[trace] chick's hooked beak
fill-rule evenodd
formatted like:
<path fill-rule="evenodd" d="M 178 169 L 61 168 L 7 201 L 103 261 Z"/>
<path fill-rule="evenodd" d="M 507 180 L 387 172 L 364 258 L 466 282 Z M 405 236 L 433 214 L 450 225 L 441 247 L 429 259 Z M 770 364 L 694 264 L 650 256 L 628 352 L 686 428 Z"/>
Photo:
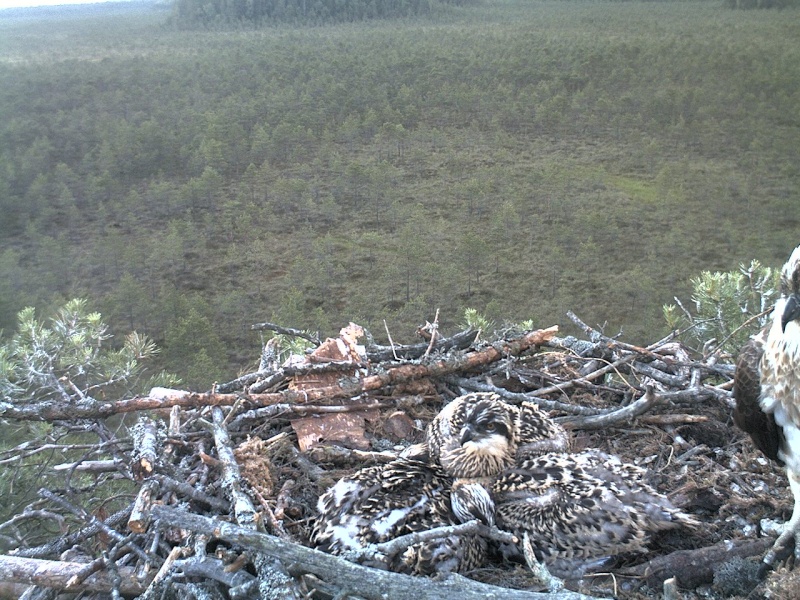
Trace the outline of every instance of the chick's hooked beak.
<path fill-rule="evenodd" d="M 781 320 L 782 331 L 784 332 L 788 323 L 796 319 L 800 318 L 800 299 L 797 294 L 793 294 L 788 297 L 782 313 Z"/>
<path fill-rule="evenodd" d="M 469 442 L 474 440 L 474 432 L 472 426 L 468 424 L 462 429 L 461 433 L 460 444 L 463 445 Z"/>

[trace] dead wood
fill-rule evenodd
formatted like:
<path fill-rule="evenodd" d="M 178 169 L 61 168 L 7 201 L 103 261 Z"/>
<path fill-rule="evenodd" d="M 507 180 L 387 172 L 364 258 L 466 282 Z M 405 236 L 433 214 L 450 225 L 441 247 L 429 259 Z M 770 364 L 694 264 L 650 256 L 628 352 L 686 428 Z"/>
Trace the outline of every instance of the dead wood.
<path fill-rule="evenodd" d="M 148 480 L 142 485 L 134 503 L 131 515 L 128 521 L 128 529 L 135 533 L 144 533 L 147 529 L 149 525 L 149 510 L 156 499 L 156 494 L 158 490 L 158 482 L 155 480 Z"/>
<path fill-rule="evenodd" d="M 572 321 L 586 333 L 593 342 L 599 342 L 611 347 L 658 359 L 663 357 L 653 351 L 656 349 L 662 347 L 671 340 L 675 336 L 671 335 L 664 339 L 657 342 L 646 348 L 629 344 L 607 336 L 589 326 L 571 311 L 567 311 L 567 315 Z"/>
<path fill-rule="evenodd" d="M 707 547 L 691 550 L 683 550 L 674 552 L 665 556 L 656 557 L 641 565 L 621 571 L 621 575 L 642 577 L 651 588 L 660 589 L 664 581 L 674 577 L 682 588 L 692 589 L 702 584 L 711 583 L 716 573 L 721 565 L 735 558 L 760 557 L 774 543 L 772 538 L 765 539 L 726 541 Z"/>
<path fill-rule="evenodd" d="M 134 460 L 132 461 L 131 468 L 136 479 L 141 480 L 153 473 L 158 454 L 157 447 L 158 438 L 156 423 L 148 418 L 142 418 L 133 430 L 134 436 Z"/>
<path fill-rule="evenodd" d="M 411 345 L 398 345 L 387 347 L 372 344 L 366 348 L 367 356 L 371 362 L 377 363 L 400 359 L 405 360 L 416 360 L 432 352 L 441 353 L 453 350 L 464 350 L 470 347 L 480 332 L 473 330 L 466 330 L 448 338 L 444 338 L 440 336 L 437 328 L 437 334 L 431 337 L 432 345 L 430 341 Z"/>
<path fill-rule="evenodd" d="M 557 331 L 557 326 L 548 329 L 534 331 L 512 340 L 506 340 L 468 354 L 437 358 L 417 364 L 403 364 L 391 366 L 380 372 L 360 378 L 352 378 L 341 380 L 335 384 L 308 390 L 290 390 L 269 394 L 255 394 L 247 396 L 246 404 L 253 408 L 281 403 L 300 404 L 357 396 L 366 392 L 375 391 L 413 380 L 440 377 L 456 371 L 469 371 L 498 360 L 508 355 L 518 355 L 531 348 L 549 341 Z M 46 401 L 19 406 L 0 404 L 0 417 L 22 420 L 67 421 L 78 419 L 96 419 L 129 412 L 166 409 L 176 406 L 183 408 L 195 408 L 209 406 L 230 406 L 242 400 L 241 394 L 223 394 L 211 392 L 202 394 L 157 388 L 148 396 L 110 402 L 99 401 L 88 398 L 81 402 L 73 403 Z"/>
<path fill-rule="evenodd" d="M 240 590 L 239 596 L 246 590 L 249 598 L 257 595 L 258 579 L 243 569 L 232 570 L 221 560 L 207 556 L 200 558 L 194 557 L 190 559 L 178 560 L 168 566 L 170 570 L 174 570 L 187 577 L 198 577 L 211 579 L 219 582 L 229 587 L 233 596 L 238 594 L 233 590 Z"/>
<path fill-rule="evenodd" d="M 52 556 L 58 556 L 68 549 L 85 541 L 99 535 L 107 528 L 116 528 L 127 521 L 130 516 L 132 509 L 132 505 L 111 515 L 103 521 L 97 520 L 69 535 L 58 537 L 47 544 L 31 547 L 22 547 L 12 550 L 11 554 L 16 556 L 34 558 Z"/>
<path fill-rule="evenodd" d="M 430 540 L 457 535 L 466 535 L 480 533 L 485 539 L 491 539 L 500 543 L 514 544 L 519 541 L 517 537 L 510 533 L 500 530 L 495 527 L 489 527 L 477 520 L 473 520 L 457 525 L 442 526 L 432 529 L 403 535 L 383 543 L 368 546 L 362 549 L 351 551 L 346 554 L 347 559 L 358 563 L 368 562 L 383 561 L 388 565 L 388 560 L 407 549 L 409 546 Z"/>
<path fill-rule="evenodd" d="M 589 416 L 572 416 L 559 419 L 566 427 L 573 429 L 601 429 L 624 424 L 629 423 L 636 417 L 643 414 L 663 400 L 649 387 L 644 395 L 639 399 L 632 403 L 626 406 L 605 414 Z"/>
<path fill-rule="evenodd" d="M 255 532 L 262 526 L 254 505 L 249 496 L 245 493 L 243 481 L 239 465 L 236 460 L 232 442 L 225 425 L 225 417 L 220 407 L 215 407 L 212 411 L 215 445 L 222 464 L 222 484 L 230 498 L 236 520 L 239 525 Z M 291 577 L 282 563 L 273 556 L 258 552 L 254 559 L 255 566 L 258 573 L 258 594 L 260 598 L 291 599 L 301 599 L 303 595 L 296 581 Z"/>
<path fill-rule="evenodd" d="M 98 532 L 111 539 L 119 544 L 127 544 L 127 539 L 124 535 L 101 520 L 96 516 L 88 512 L 83 508 L 74 504 L 66 499 L 46 489 L 39 489 L 39 495 L 76 516 L 98 530 Z M 131 549 L 135 552 L 147 563 L 151 560 L 140 548 L 131 545 Z"/>
<path fill-rule="evenodd" d="M 12 405 L 0 401 L 0 418 L 45 421 L 98 435 L 98 444 L 27 443 L 0 456 L 3 469 L 55 453 L 63 463 L 47 466 L 53 486 L 0 529 L 15 558 L 37 558 L 79 567 L 67 579 L 24 580 L 36 585 L 91 586 L 102 580 L 110 585 L 101 592 L 123 594 L 128 573 L 159 573 L 152 580 L 144 579 L 135 595 L 157 599 L 168 590 L 201 591 L 211 597 L 401 598 L 498 597 L 561 600 L 613 595 L 597 578 L 570 584 L 589 596 L 563 590 L 555 595 L 513 590 L 538 585 L 527 569 L 522 574 L 496 557 L 472 576 L 433 581 L 370 568 L 307 548 L 317 497 L 340 478 L 367 464 L 390 460 L 403 448 L 420 440 L 425 426 L 447 400 L 466 391 L 492 391 L 512 403 L 534 402 L 571 430 L 576 449 L 597 448 L 649 469 L 649 481 L 704 524 L 694 534 L 654 540 L 651 561 L 612 572 L 625 577 L 627 588 L 613 591 L 614 596 L 639 600 L 649 594 L 639 583 L 660 591 L 662 582 L 675 574 L 686 595 L 729 555 L 757 556 L 772 540 L 748 538 L 761 517 L 789 510 L 783 474 L 754 454 L 730 424 L 732 366 L 717 357 L 695 357 L 670 336 L 646 347 L 629 344 L 603 335 L 570 315 L 588 338 L 556 337 L 556 328 L 504 334 L 491 341 L 477 343 L 475 330 L 444 338 L 435 322 L 426 326 L 427 340 L 423 344 L 356 347 L 354 340 L 318 342 L 314 353 L 277 365 L 275 341 L 266 345 L 258 369 L 203 393 L 155 388 L 146 397 Z M 404 544 L 443 533 L 433 529 L 367 551 L 383 554 L 401 551 Z M 140 423 L 128 429 L 112 430 L 101 419 L 141 411 Z M 48 542 L 27 535 L 37 521 L 55 525 L 59 532 Z M 87 562 L 69 557 L 77 551 Z"/>
<path fill-rule="evenodd" d="M 192 500 L 201 505 L 204 505 L 217 512 L 223 513 L 227 513 L 230 508 L 230 503 L 224 499 L 207 494 L 184 482 L 177 481 L 165 475 L 155 473 L 152 480 L 157 481 L 163 490 L 178 493 L 183 497 Z"/>
<path fill-rule="evenodd" d="M 122 461 L 115 460 L 101 460 L 99 461 L 82 461 L 78 462 L 57 464 L 52 467 L 53 471 L 66 471 L 81 472 L 100 473 L 118 471 L 123 465 Z"/>
<path fill-rule="evenodd" d="M 545 594 L 500 588 L 478 582 L 459 576 L 453 576 L 443 581 L 436 581 L 360 566 L 341 558 L 237 526 L 230 523 L 191 514 L 166 506 L 154 506 L 152 511 L 156 526 L 162 529 L 174 527 L 195 531 L 236 545 L 279 558 L 285 564 L 292 565 L 292 571 L 310 573 L 336 585 L 341 590 L 352 591 L 367 599 L 417 600 L 424 597 L 433 600 L 458 597 L 464 600 L 475 600 L 489 598 L 502 598 L 512 600 L 593 600 L 593 597 L 566 591 Z"/>
<path fill-rule="evenodd" d="M 116 587 L 123 595 L 132 596 L 142 594 L 150 580 L 147 576 L 141 577 L 136 568 L 120 567 L 115 574 L 104 570 L 95 572 L 77 584 L 69 586 L 67 584 L 83 571 L 87 565 L 83 563 L 35 559 L 0 555 L 0 581 L 34 585 L 78 592 L 88 591 L 109 593 Z"/>

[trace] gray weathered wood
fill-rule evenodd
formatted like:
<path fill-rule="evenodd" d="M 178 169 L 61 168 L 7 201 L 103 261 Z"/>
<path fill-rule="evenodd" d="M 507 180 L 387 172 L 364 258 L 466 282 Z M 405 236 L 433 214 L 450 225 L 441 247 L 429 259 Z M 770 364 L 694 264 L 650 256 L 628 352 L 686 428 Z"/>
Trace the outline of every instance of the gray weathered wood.
<path fill-rule="evenodd" d="M 502 599 L 509 600 L 599 600 L 593 597 L 564 590 L 552 593 L 540 593 L 502 588 L 478 582 L 456 575 L 440 581 L 369 568 L 352 563 L 338 557 L 280 539 L 276 537 L 251 531 L 230 523 L 193 514 L 167 506 L 155 505 L 152 510 L 156 526 L 162 528 L 178 527 L 209 535 L 243 547 L 274 556 L 287 565 L 291 565 L 290 570 L 297 573 L 311 573 L 343 590 L 370 600 L 418 600 L 423 597 L 432 600 L 448 600 L 455 597 L 464 600 Z"/>
<path fill-rule="evenodd" d="M 35 559 L 0 555 L 0 581 L 7 583 L 18 583 L 48 587 L 76 592 L 85 591 L 104 592 L 109 593 L 114 587 L 114 575 L 109 571 L 99 571 L 89 576 L 78 585 L 68 588 L 67 583 L 87 567 L 86 563 L 69 562 Z M 137 579 L 135 568 L 121 567 L 117 569 L 120 576 L 119 587 L 120 592 L 126 595 L 138 595 L 142 593 L 149 582 L 149 578 L 143 580 Z"/>

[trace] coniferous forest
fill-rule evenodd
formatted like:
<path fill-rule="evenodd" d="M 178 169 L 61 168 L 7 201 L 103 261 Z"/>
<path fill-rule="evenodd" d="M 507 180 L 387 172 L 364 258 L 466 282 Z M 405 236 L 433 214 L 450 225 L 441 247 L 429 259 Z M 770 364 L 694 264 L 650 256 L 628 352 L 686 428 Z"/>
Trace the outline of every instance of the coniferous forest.
<path fill-rule="evenodd" d="M 516 1 L 383 3 L 329 3 L 233 3 L 217 5 L 180 1 L 172 8 L 140 2 L 102 8 L 0 12 L 0 328 L 12 332 L 20 309 L 33 305 L 44 314 L 71 298 L 84 297 L 120 334 L 136 329 L 161 346 L 160 364 L 198 390 L 227 379 L 258 353 L 259 339 L 249 325 L 266 320 L 330 334 L 352 319 L 384 339 L 384 321 L 397 342 L 412 339 L 413 327 L 441 311 L 442 328 L 453 331 L 471 307 L 500 326 L 505 319 L 568 327 L 567 310 L 632 342 L 656 339 L 667 330 L 661 307 L 677 296 L 689 304 L 690 278 L 705 270 L 731 270 L 752 258 L 778 267 L 800 239 L 800 20 L 796 10 L 735 10 L 723 2 Z"/>
<path fill-rule="evenodd" d="M 392 19 L 430 14 L 443 5 L 456 5 L 475 4 L 474 0 L 273 0 L 252 0 L 244 1 L 214 0 L 208 3 L 195 0 L 176 0 L 173 6 L 174 23 L 181 27 L 195 28 L 202 27 L 229 26 L 235 24 L 254 26 L 281 23 L 324 24 L 360 21 L 374 19 Z"/>

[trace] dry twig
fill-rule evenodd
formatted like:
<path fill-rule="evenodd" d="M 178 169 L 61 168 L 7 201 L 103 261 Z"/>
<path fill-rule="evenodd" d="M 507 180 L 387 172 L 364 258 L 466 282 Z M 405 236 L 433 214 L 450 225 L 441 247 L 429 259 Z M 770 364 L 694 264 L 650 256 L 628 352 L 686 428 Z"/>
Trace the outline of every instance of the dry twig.
<path fill-rule="evenodd" d="M 556 338 L 555 327 L 477 344 L 474 330 L 443 338 L 434 319 L 429 340 L 419 345 L 368 346 L 366 362 L 329 361 L 282 367 L 265 359 L 259 370 L 223 384 L 208 393 L 155 389 L 146 397 L 99 401 L 85 395 L 74 404 L 56 400 L 27 405 L 0 404 L 0 417 L 74 424 L 83 433 L 82 419 L 91 419 L 99 444 L 27 444 L 1 456 L 0 465 L 14 465 L 43 456 L 46 451 L 67 453 L 63 465 L 50 469 L 57 475 L 68 471 L 65 489 L 41 491 L 43 500 L 0 526 L 22 542 L 14 557 L 54 559 L 75 548 L 87 553 L 86 562 L 54 561 L 0 563 L 0 580 L 100 591 L 158 598 L 168 587 L 197 585 L 188 580 L 213 581 L 230 597 L 300 597 L 311 584 L 310 598 L 355 595 L 365 598 L 481 598 L 490 596 L 536 600 L 573 600 L 593 598 L 560 589 L 545 595 L 491 586 L 457 576 L 437 582 L 368 568 L 306 548 L 316 497 L 341 476 L 365 465 L 392 460 L 403 447 L 416 441 L 444 400 L 467 390 L 494 392 L 512 403 L 534 402 L 572 430 L 581 430 L 582 442 L 647 460 L 658 477 L 674 476 L 681 496 L 715 515 L 724 510 L 745 522 L 752 518 L 753 500 L 720 506 L 716 497 L 702 495 L 691 476 L 719 482 L 728 495 L 733 484 L 746 491 L 785 484 L 767 472 L 726 474 L 713 453 L 732 452 L 737 442 L 726 435 L 732 367 L 715 354 L 693 361 L 670 336 L 644 348 L 606 337 L 571 315 L 590 339 Z M 697 560 L 699 574 L 720 560 L 720 540 L 730 536 L 731 527 L 720 522 L 688 559 L 666 550 L 645 565 L 629 569 L 626 574 L 646 577 L 654 590 L 686 560 Z M 293 425 L 302 416 L 313 440 L 316 422 L 356 414 L 366 446 L 346 447 L 321 444 L 301 453 Z M 503 535 L 472 522 L 459 526 L 419 532 L 364 551 L 389 556 L 428 536 L 478 532 L 491 540 Z M 126 485 L 125 507 L 109 517 L 95 507 L 100 484 Z M 38 516 L 58 525 L 65 532 L 47 544 L 26 544 L 26 531 Z M 140 411 L 148 416 L 121 439 L 98 419 Z M 244 470 L 233 451 L 255 437 L 261 445 L 244 460 L 256 461 Z M 324 383 L 293 390 L 294 379 L 322 374 Z M 734 547 L 743 554 L 758 553 L 764 539 Z M 298 332 L 263 323 L 261 327 L 292 336 Z M 98 485 L 80 489 L 77 481 L 88 476 Z M 160 567 L 158 577 L 130 580 Z M 262 519 L 278 537 L 264 535 Z M 648 425 L 637 432 L 631 426 L 636 421 Z M 695 582 L 687 566 L 683 576 Z M 36 564 L 39 575 L 29 576 Z M 158 418 L 169 419 L 168 429 Z"/>

